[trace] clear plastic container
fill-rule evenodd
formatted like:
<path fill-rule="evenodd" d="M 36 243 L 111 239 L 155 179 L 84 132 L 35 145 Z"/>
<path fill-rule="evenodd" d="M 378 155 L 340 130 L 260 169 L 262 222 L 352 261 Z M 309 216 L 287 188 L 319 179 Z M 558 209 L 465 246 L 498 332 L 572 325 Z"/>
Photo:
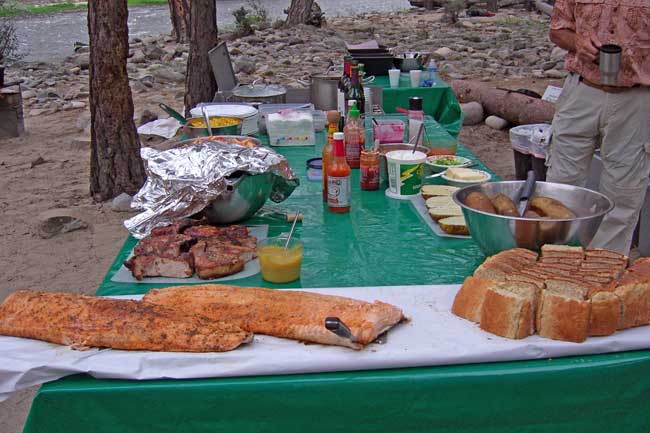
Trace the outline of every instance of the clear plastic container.
<path fill-rule="evenodd" d="M 284 248 L 288 236 L 277 236 L 258 241 L 257 250 L 262 276 L 264 280 L 274 283 L 287 283 L 299 279 L 303 254 L 303 243 L 298 238 L 292 237 L 286 250 Z"/>

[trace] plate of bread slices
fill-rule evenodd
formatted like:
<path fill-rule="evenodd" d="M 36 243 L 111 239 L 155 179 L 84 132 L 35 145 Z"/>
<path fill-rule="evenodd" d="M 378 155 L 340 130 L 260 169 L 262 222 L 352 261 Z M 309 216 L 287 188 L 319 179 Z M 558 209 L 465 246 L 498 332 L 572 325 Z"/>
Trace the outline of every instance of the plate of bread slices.
<path fill-rule="evenodd" d="M 639 259 L 628 267 L 628 258 L 621 253 L 604 249 L 585 249 L 581 247 L 549 244 L 542 246 L 540 255 L 533 251 L 521 248 L 506 250 L 487 258 L 463 284 L 453 302 L 452 313 L 480 325 L 484 331 L 510 339 L 520 339 L 534 334 L 550 339 L 580 343 L 590 337 L 611 335 L 622 329 L 650 325 L 650 258 Z"/>
<path fill-rule="evenodd" d="M 443 237 L 470 238 L 469 233 L 461 207 L 454 203 L 452 196 L 455 191 L 460 188 L 446 185 L 422 185 L 421 194 L 415 196 L 410 199 L 417 212 L 430 227 L 435 234 Z"/>

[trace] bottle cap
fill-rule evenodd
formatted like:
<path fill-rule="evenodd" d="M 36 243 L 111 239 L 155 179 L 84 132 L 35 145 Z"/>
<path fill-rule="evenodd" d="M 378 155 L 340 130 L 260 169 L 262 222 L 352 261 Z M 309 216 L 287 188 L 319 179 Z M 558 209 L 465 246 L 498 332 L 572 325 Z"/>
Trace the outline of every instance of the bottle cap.
<path fill-rule="evenodd" d="M 345 135 L 344 134 L 343 132 L 337 132 L 333 134 L 334 141 L 335 140 L 344 140 Z"/>
<path fill-rule="evenodd" d="M 340 118 L 340 115 L 337 110 L 327 111 L 327 121 L 329 124 L 334 123 L 338 123 Z"/>
<path fill-rule="evenodd" d="M 422 111 L 423 103 L 423 102 L 422 98 L 418 97 L 412 97 L 410 98 L 409 99 L 409 110 L 416 111 Z"/>
<path fill-rule="evenodd" d="M 356 118 L 360 117 L 360 112 L 357 106 L 356 101 L 354 101 L 354 105 L 353 106 L 348 113 L 351 118 Z"/>

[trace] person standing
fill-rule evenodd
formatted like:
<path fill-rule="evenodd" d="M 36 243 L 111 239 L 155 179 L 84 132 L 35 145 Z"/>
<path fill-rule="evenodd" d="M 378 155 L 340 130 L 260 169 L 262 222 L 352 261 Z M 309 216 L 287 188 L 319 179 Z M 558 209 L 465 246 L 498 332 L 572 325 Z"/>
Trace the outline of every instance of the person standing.
<path fill-rule="evenodd" d="M 650 171 L 650 0 L 556 0 L 551 21 L 550 40 L 567 51 L 565 68 L 570 71 L 556 105 L 556 111 L 553 121 L 553 137 L 547 162 L 548 168 L 547 181 L 581 186 L 585 186 L 594 151 L 600 146 L 603 169 L 598 188 L 614 202 L 615 207 L 604 219 L 590 246 L 615 250 L 625 254 L 629 253 L 633 234 L 646 193 Z M 616 44 L 622 46 L 621 63 L 616 86 L 601 85 L 598 61 L 600 47 L 604 44 Z"/>

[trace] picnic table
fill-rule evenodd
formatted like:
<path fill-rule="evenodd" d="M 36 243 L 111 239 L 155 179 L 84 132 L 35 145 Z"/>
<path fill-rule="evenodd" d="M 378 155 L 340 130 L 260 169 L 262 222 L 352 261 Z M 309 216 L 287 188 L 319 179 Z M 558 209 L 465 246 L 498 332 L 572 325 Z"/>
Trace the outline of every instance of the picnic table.
<path fill-rule="evenodd" d="M 646 406 L 650 393 L 650 350 L 623 353 L 525 361 L 381 370 L 216 379 L 136 381 L 95 379 L 87 375 L 77 375 L 43 385 L 34 401 L 23 433 L 42 433 L 238 432 L 409 432 L 603 432 L 614 426 L 617 432 L 650 431 L 650 417 Z M 296 229 L 305 246 L 301 280 L 280 286 L 264 282 L 259 275 L 227 283 L 245 286 L 282 287 L 341 287 L 461 283 L 484 258 L 472 240 L 437 237 L 416 213 L 410 202 L 386 198 L 383 191 L 359 191 L 358 170 L 352 170 L 352 212 L 341 215 L 329 213 L 321 200 L 321 183 L 307 181 L 305 161 L 319 154 L 326 138 L 319 133 L 316 147 L 281 148 L 302 183 L 287 201 L 273 206 L 286 210 L 304 212 L 304 222 Z M 110 280 L 136 243 L 129 237 L 97 291 L 97 295 L 118 295 L 144 293 L 157 285 L 116 283 Z M 269 236 L 289 231 L 289 223 L 270 218 L 254 218 L 249 224 L 269 224 Z M 476 158 L 461 145 L 459 155 Z"/>

